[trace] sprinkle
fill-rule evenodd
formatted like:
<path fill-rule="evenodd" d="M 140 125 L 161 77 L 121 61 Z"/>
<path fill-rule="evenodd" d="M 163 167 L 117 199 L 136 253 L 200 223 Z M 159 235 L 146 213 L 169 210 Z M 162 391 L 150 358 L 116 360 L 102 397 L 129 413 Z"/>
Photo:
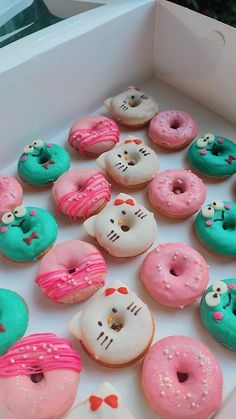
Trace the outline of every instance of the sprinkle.
<path fill-rule="evenodd" d="M 37 346 L 35 346 L 32 348 L 33 352 L 37 351 Z"/>
<path fill-rule="evenodd" d="M 201 150 L 200 153 L 200 155 L 206 155 L 207 154 L 207 150 Z"/>
<path fill-rule="evenodd" d="M 208 391 L 206 389 L 203 393 L 203 395 L 207 395 L 208 393 Z"/>
<path fill-rule="evenodd" d="M 54 358 L 55 359 L 59 359 L 61 357 L 59 355 L 55 355 Z"/>
<path fill-rule="evenodd" d="M 159 253 L 160 251 L 159 247 L 156 248 L 156 253 Z"/>
<path fill-rule="evenodd" d="M 178 396 L 180 394 L 180 390 L 177 390 L 176 393 Z"/>
<path fill-rule="evenodd" d="M 187 282 L 184 284 L 187 288 L 189 286 L 189 282 Z"/>
<path fill-rule="evenodd" d="M 176 260 L 178 258 L 175 256 L 173 256 L 173 259 Z"/>
<path fill-rule="evenodd" d="M 170 288 L 170 285 L 168 284 L 166 284 L 165 288 L 168 289 Z"/>
<path fill-rule="evenodd" d="M 15 361 L 14 359 L 10 359 L 10 361 L 12 364 L 16 362 Z"/>
<path fill-rule="evenodd" d="M 180 178 L 179 180 L 178 178 L 177 183 L 182 184 L 183 182 Z"/>
<path fill-rule="evenodd" d="M 171 206 L 171 203 L 169 202 L 166 204 L 169 206 Z"/>
<path fill-rule="evenodd" d="M 27 156 L 22 156 L 21 161 L 27 161 Z"/>
<path fill-rule="evenodd" d="M 52 146 L 52 144 L 51 143 L 47 143 L 46 146 L 47 148 L 51 148 Z"/>
<path fill-rule="evenodd" d="M 212 225 L 212 221 L 211 220 L 207 220 L 205 223 L 206 226 L 209 227 Z"/>
<path fill-rule="evenodd" d="M 21 365 L 23 369 L 24 368 L 27 366 L 24 364 Z"/>
<path fill-rule="evenodd" d="M 195 407 L 196 405 L 195 401 L 194 403 L 193 401 L 191 404 L 191 407 Z"/>
<path fill-rule="evenodd" d="M 4 226 L 2 228 L 1 226 L 1 231 L 2 233 L 6 233 L 8 230 L 8 228 Z"/>
<path fill-rule="evenodd" d="M 163 381 L 167 383 L 168 381 L 169 383 L 170 379 L 169 377 L 165 377 L 164 376 Z"/>
<path fill-rule="evenodd" d="M 164 349 L 163 353 L 165 354 L 165 355 L 169 353 L 169 350 L 168 349 Z"/>
<path fill-rule="evenodd" d="M 231 204 L 226 204 L 225 207 L 225 209 L 230 210 L 231 208 Z"/>
<path fill-rule="evenodd" d="M 31 210 L 30 213 L 31 216 L 33 216 L 37 214 L 37 211 L 35 210 Z"/>
<path fill-rule="evenodd" d="M 24 353 L 23 358 L 26 359 L 27 357 L 26 353 L 25 355 Z"/>
<path fill-rule="evenodd" d="M 50 349 L 49 347 L 47 350 L 48 353 L 51 353 L 52 351 L 51 347 Z"/>
<path fill-rule="evenodd" d="M 169 355 L 168 358 L 170 360 L 174 357 L 171 355 Z"/>
<path fill-rule="evenodd" d="M 223 142 L 223 138 L 218 138 L 217 142 L 218 140 L 218 143 L 222 144 Z"/>
<path fill-rule="evenodd" d="M 52 350 L 55 352 L 58 350 L 57 347 L 52 347 Z"/>
<path fill-rule="evenodd" d="M 165 392 L 163 391 L 161 391 L 160 394 L 161 396 L 165 396 Z"/>
<path fill-rule="evenodd" d="M 187 393 L 186 397 L 189 398 L 193 397 L 192 396 L 192 394 L 191 393 Z"/>
<path fill-rule="evenodd" d="M 231 290 L 235 288 L 235 284 L 231 283 L 226 286 Z"/>
<path fill-rule="evenodd" d="M 43 357 L 45 356 L 41 355 L 38 357 L 40 361 L 41 360 L 45 358 Z"/>
<path fill-rule="evenodd" d="M 184 255 L 184 259 L 186 260 L 187 259 L 187 255 Z"/>
<path fill-rule="evenodd" d="M 176 406 L 179 408 L 182 406 L 179 404 Z"/>
<path fill-rule="evenodd" d="M 213 316 L 216 322 L 220 322 L 221 321 L 223 317 L 223 313 L 219 312 L 214 312 Z"/>
<path fill-rule="evenodd" d="M 181 354 L 177 351 L 176 353 L 175 351 L 175 355 L 178 356 Z"/>
<path fill-rule="evenodd" d="M 170 388 L 172 387 L 172 384 L 171 383 L 167 383 L 167 387 Z"/>

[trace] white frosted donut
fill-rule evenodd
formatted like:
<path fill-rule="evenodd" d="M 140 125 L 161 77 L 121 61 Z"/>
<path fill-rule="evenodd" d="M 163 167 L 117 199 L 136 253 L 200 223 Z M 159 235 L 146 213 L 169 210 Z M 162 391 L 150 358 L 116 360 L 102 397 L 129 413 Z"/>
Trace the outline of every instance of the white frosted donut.
<path fill-rule="evenodd" d="M 128 87 L 126 90 L 114 97 L 106 99 L 104 103 L 107 109 L 117 121 L 124 125 L 132 127 L 140 127 L 146 125 L 154 116 L 158 111 L 158 105 L 155 99 L 142 91 L 136 87 Z"/>

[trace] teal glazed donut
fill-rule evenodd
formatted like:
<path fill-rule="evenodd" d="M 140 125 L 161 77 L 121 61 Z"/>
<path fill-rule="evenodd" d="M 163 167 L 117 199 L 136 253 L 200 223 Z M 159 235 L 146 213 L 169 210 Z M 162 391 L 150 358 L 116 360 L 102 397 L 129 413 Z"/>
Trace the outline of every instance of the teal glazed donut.
<path fill-rule="evenodd" d="M 195 221 L 195 227 L 198 238 L 211 250 L 216 253 L 231 256 L 236 256 L 236 204 L 229 201 L 214 200 L 212 203 L 203 208 L 198 214 Z"/>
<path fill-rule="evenodd" d="M 6 289 L 0 288 L 0 305 L 1 309 L 0 322 L 0 356 L 6 353 L 9 347 L 19 340 L 24 334 L 27 328 L 28 324 L 28 308 L 24 300 L 16 293 L 10 290 Z"/>
<path fill-rule="evenodd" d="M 70 165 L 70 159 L 69 155 L 65 149 L 58 145 L 49 143 L 45 143 L 41 140 L 35 140 L 32 144 L 28 145 L 24 148 L 24 153 L 20 157 L 18 164 L 18 173 L 22 180 L 30 184 L 37 186 L 43 186 L 51 183 L 69 169 Z"/>
<path fill-rule="evenodd" d="M 230 140 L 224 137 L 211 134 L 206 134 L 202 137 L 192 143 L 188 150 L 187 154 L 187 158 L 192 167 L 202 174 L 203 174 L 209 177 L 214 177 L 218 178 L 230 176 L 236 172 L 236 144 Z"/>
<path fill-rule="evenodd" d="M 19 262 L 34 261 L 45 253 L 52 246 L 56 239 L 57 235 L 57 224 L 53 216 L 47 211 L 43 209 L 35 207 L 29 207 L 17 206 L 12 212 L 8 212 L 3 215 L 0 225 L 0 252 L 6 257 L 12 260 Z"/>
<path fill-rule="evenodd" d="M 200 314 L 202 322 L 207 331 L 212 335 L 214 339 L 222 345 L 233 351 L 236 351 L 236 278 L 229 278 L 215 283 L 207 288 L 202 298 L 200 306 Z"/>

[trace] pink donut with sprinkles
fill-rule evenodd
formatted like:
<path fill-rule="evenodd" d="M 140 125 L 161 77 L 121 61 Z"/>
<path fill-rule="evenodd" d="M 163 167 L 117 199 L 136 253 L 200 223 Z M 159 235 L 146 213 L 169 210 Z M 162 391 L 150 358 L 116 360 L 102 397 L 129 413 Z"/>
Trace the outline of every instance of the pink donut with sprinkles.
<path fill-rule="evenodd" d="M 98 156 L 102 153 L 108 151 L 113 148 L 116 143 L 119 142 L 119 137 L 120 133 L 117 124 L 112 120 L 104 116 L 96 115 L 92 115 L 83 118 L 76 122 L 71 128 L 69 132 L 68 140 L 70 145 L 78 151 L 81 156 Z"/>
<path fill-rule="evenodd" d="M 198 129 L 197 125 L 195 121 L 188 113 L 180 111 L 172 110 L 162 112 L 158 113 L 151 121 L 148 133 L 153 142 L 166 149 L 171 150 L 178 150 L 183 148 L 193 141 L 197 135 Z"/>
<path fill-rule="evenodd" d="M 54 334 L 50 333 L 44 333 L 40 334 L 33 334 L 15 343 L 1 359 L 0 370 L 0 412 L 5 419 L 57 419 L 66 413 L 73 403 L 76 395 L 81 369 L 81 364 L 80 357 L 72 348 L 71 342 L 66 339 L 58 337 Z"/>
<path fill-rule="evenodd" d="M 2 215 L 8 212 L 10 212 L 16 207 L 21 205 L 23 198 L 23 190 L 20 184 L 14 177 L 3 175 L 0 174 L 0 220 L 2 216 Z"/>
<path fill-rule="evenodd" d="M 74 303 L 84 301 L 92 295 L 101 287 L 105 284 L 106 267 L 105 260 L 95 246 L 85 242 L 76 240 L 70 240 L 56 245 L 43 257 L 39 265 L 36 279 L 35 281 L 41 288 L 46 297 L 57 303 Z"/>
<path fill-rule="evenodd" d="M 201 179 L 190 171 L 179 169 L 161 171 L 148 185 L 148 197 L 151 204 L 155 210 L 168 217 L 173 218 L 186 218 L 192 215 L 200 209 L 206 197 L 206 189 Z"/>
<path fill-rule="evenodd" d="M 209 279 L 208 265 L 202 256 L 194 249 L 182 243 L 168 243 L 161 244 L 149 253 L 143 260 L 140 270 L 140 276 L 142 281 L 152 297 L 160 304 L 171 307 L 183 307 L 191 304 L 204 293 L 206 287 Z"/>
<path fill-rule="evenodd" d="M 97 171 L 86 169 L 70 169 L 56 180 L 52 189 L 52 195 L 58 212 L 60 212 L 66 215 L 72 220 L 74 221 L 79 218 L 87 219 L 88 217 L 97 213 L 103 208 L 110 199 L 111 193 L 109 184 L 103 174 Z"/>
<path fill-rule="evenodd" d="M 171 336 L 162 339 L 152 346 L 146 355 L 144 360 L 142 374 L 142 387 L 152 409 L 162 417 L 170 419 L 206 419 L 213 413 L 219 409 L 222 402 L 222 393 L 223 379 L 221 369 L 216 359 L 207 347 L 200 342 L 192 338 L 183 336 Z"/>

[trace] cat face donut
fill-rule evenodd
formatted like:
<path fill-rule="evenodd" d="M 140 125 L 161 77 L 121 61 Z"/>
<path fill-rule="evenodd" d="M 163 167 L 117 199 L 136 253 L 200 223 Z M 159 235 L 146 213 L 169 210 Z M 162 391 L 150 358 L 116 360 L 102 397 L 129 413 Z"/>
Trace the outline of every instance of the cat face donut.
<path fill-rule="evenodd" d="M 141 359 L 151 344 L 154 332 L 154 325 L 151 314 L 146 304 L 141 301 L 134 292 L 128 289 L 126 285 L 118 281 L 114 281 L 109 288 L 107 288 L 103 294 L 96 298 L 81 312 L 76 314 L 72 319 L 69 326 L 70 330 L 75 337 L 80 340 L 85 350 L 92 359 L 106 367 L 117 368 L 125 367 L 130 365 Z"/>
<path fill-rule="evenodd" d="M 146 397 L 149 402 L 152 409 L 160 416 L 170 419 L 206 419 L 220 407 L 222 400 L 222 393 L 223 379 L 221 369 L 216 359 L 207 347 L 200 342 L 192 338 L 183 336 L 171 336 L 162 339 L 152 346 L 146 355 L 144 360 L 142 372 L 142 386 Z"/>
<path fill-rule="evenodd" d="M 203 174 L 209 177 L 213 177 L 217 178 L 230 176 L 236 172 L 236 144 L 230 140 L 224 137 L 208 133 L 194 142 L 188 150 L 187 154 L 187 158 L 192 167 L 202 174 Z"/>
<path fill-rule="evenodd" d="M 21 205 L 23 197 L 23 190 L 21 186 L 17 180 L 13 177 L 0 174 L 0 219 L 3 214 L 14 209 L 16 207 L 20 205 Z"/>
<path fill-rule="evenodd" d="M 107 205 L 98 215 L 91 217 L 83 223 L 84 226 L 89 235 L 95 237 L 100 246 L 104 248 L 110 254 L 117 257 L 131 257 L 142 253 L 150 247 L 156 239 L 157 235 L 157 225 L 153 213 L 151 213 L 130 196 L 122 193 L 117 196 L 117 197 L 112 204 Z"/>
<path fill-rule="evenodd" d="M 70 240 L 56 245 L 43 257 L 39 265 L 37 275 L 35 281 L 41 288 L 46 297 L 57 303 L 73 303 L 80 302 L 88 298 L 96 292 L 101 287 L 105 284 L 106 266 L 105 261 L 100 252 L 92 245 L 82 241 L 76 240 Z"/>
<path fill-rule="evenodd" d="M 207 331 L 212 335 L 214 339 L 222 345 L 233 351 L 236 351 L 236 321 L 235 317 L 236 311 L 235 312 L 236 302 L 236 278 L 231 278 L 225 280 L 219 281 L 208 287 L 202 298 L 200 306 L 200 313 L 202 322 Z"/>
<path fill-rule="evenodd" d="M 125 406 L 124 403 L 116 389 L 108 382 L 105 382 L 100 385 L 97 388 L 90 396 L 88 399 L 71 410 L 63 419 L 79 419 L 77 418 L 90 419 L 134 419 L 134 416 L 130 412 Z"/>
<path fill-rule="evenodd" d="M 228 201 L 214 200 L 208 205 L 202 208 L 202 209 L 198 214 L 195 221 L 195 229 L 198 237 L 203 243 L 207 247 L 214 252 L 230 256 L 236 256 L 236 243 L 235 239 L 236 229 L 236 204 L 232 202 Z"/>
<path fill-rule="evenodd" d="M 131 127 L 141 127 L 147 124 L 153 117 L 158 111 L 158 105 L 155 99 L 142 91 L 136 87 L 130 87 L 124 91 L 116 96 L 112 98 L 106 99 L 104 103 L 107 109 L 116 120 L 122 124 Z"/>
<path fill-rule="evenodd" d="M 55 181 L 60 175 L 68 170 L 70 165 L 70 159 L 69 155 L 65 149 L 57 144 L 45 143 L 41 140 L 36 140 L 24 148 L 24 151 L 20 158 L 18 162 L 18 173 L 22 180 L 30 184 L 37 186 L 43 186 L 51 183 Z"/>
<path fill-rule="evenodd" d="M 141 140 L 135 137 L 128 137 L 123 144 L 117 147 L 112 150 L 102 154 L 97 160 L 99 167 L 106 171 L 113 180 L 120 185 L 128 187 L 138 187 L 144 185 L 154 178 L 159 168 L 159 160 L 155 152 L 150 148 L 144 144 L 143 144 Z"/>
<path fill-rule="evenodd" d="M 117 125 L 114 121 L 109 118 L 103 116 L 97 115 L 92 115 L 83 118 L 78 121 L 71 127 L 68 140 L 70 145 L 78 151 L 81 156 L 97 156 L 113 148 L 116 143 L 119 142 L 119 129 Z"/>
<path fill-rule="evenodd" d="M 6 257 L 14 261 L 21 262 L 34 261 L 45 253 L 52 246 L 56 239 L 57 235 L 57 224 L 53 216 L 47 211 L 41 208 L 35 207 L 29 207 L 17 206 L 12 212 L 8 212 L 3 215 L 0 225 L 0 252 Z"/>
<path fill-rule="evenodd" d="M 79 355 L 72 348 L 71 342 L 66 339 L 58 337 L 51 333 L 44 333 L 40 334 L 34 334 L 27 337 L 14 344 L 5 355 L 1 357 L 0 376 L 0 412 L 4 418 L 11 419 L 56 419 L 67 412 L 72 405 L 76 396 L 81 368 L 81 363 Z"/>

